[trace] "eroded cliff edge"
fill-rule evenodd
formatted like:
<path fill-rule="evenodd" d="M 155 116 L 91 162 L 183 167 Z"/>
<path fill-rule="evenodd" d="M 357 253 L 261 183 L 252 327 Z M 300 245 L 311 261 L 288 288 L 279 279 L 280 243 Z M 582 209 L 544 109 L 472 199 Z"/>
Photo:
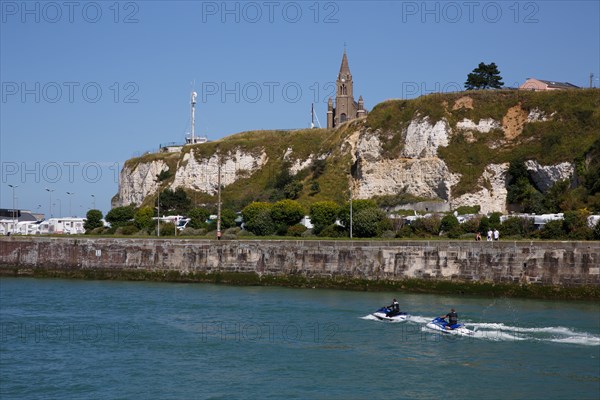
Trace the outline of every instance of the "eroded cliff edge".
<path fill-rule="evenodd" d="M 241 208 L 251 201 L 269 200 L 269 192 L 281 171 L 285 169 L 302 183 L 299 200 L 307 204 L 321 200 L 346 201 L 351 187 L 355 198 L 371 198 L 377 196 L 394 196 L 447 203 L 450 210 L 465 205 L 479 205 L 483 213 L 496 211 L 505 212 L 507 205 L 507 171 L 511 162 L 517 159 L 523 160 L 538 189 L 547 190 L 557 181 L 566 179 L 577 185 L 577 168 L 590 160 L 590 150 L 600 139 L 600 90 L 591 89 L 559 92 L 479 91 L 424 96 L 413 100 L 389 100 L 377 105 L 366 118 L 350 122 L 332 130 L 254 131 L 237 134 L 212 142 L 183 147 L 179 152 L 149 154 L 126 161 L 121 172 L 119 190 L 113 201 L 113 206 L 146 204 L 153 201 L 158 189 L 183 187 L 197 203 L 210 202 L 215 196 L 220 163 L 224 200 Z"/>

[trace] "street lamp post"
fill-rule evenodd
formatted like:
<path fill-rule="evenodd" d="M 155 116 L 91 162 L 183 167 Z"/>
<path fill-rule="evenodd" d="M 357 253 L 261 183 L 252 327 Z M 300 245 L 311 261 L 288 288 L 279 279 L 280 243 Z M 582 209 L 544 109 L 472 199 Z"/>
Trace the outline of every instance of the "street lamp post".
<path fill-rule="evenodd" d="M 53 216 L 52 211 L 52 192 L 56 189 L 52 189 L 46 188 L 45 190 L 49 192 L 50 201 L 49 204 L 49 210 L 50 218 L 54 217 Z"/>
<path fill-rule="evenodd" d="M 96 209 L 95 199 L 95 195 L 93 194 L 91 194 L 92 200 L 92 209 Z"/>
<path fill-rule="evenodd" d="M 353 207 L 352 203 L 353 197 L 353 192 L 351 187 L 350 190 L 350 239 L 354 238 L 353 237 Z"/>
<path fill-rule="evenodd" d="M 19 185 L 13 185 L 9 184 L 8 186 L 12 188 L 13 200 L 13 233 L 15 233 L 16 229 L 16 218 L 15 199 L 15 189 L 19 187 Z"/>
<path fill-rule="evenodd" d="M 69 217 L 73 217 L 71 205 L 72 203 L 72 195 L 76 194 L 73 192 L 68 192 L 67 190 L 66 194 L 69 195 Z"/>

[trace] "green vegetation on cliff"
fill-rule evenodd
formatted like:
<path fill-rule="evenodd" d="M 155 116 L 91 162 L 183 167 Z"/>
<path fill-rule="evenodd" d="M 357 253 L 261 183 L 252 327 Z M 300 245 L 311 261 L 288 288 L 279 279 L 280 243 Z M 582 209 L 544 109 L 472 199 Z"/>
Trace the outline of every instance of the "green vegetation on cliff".
<path fill-rule="evenodd" d="M 490 186 L 489 182 L 480 179 L 486 167 L 491 164 L 517 163 L 532 159 L 542 165 L 555 165 L 564 161 L 576 164 L 576 175 L 571 183 L 577 206 L 600 211 L 600 110 L 600 89 L 586 89 L 548 92 L 536 92 L 512 90 L 473 91 L 444 94 L 434 94 L 411 100 L 389 100 L 375 106 L 366 119 L 357 120 L 335 129 L 310 129 L 287 131 L 259 131 L 245 132 L 208 143 L 184 147 L 181 153 L 159 153 L 128 160 L 125 165 L 130 170 L 141 163 L 164 160 L 169 171 L 161 175 L 160 186 L 162 191 L 174 182 L 176 170 L 190 161 L 184 159 L 192 149 L 197 160 L 207 160 L 218 155 L 232 159 L 238 151 L 265 159 L 265 165 L 253 172 L 238 171 L 239 179 L 223 188 L 222 196 L 224 207 L 239 211 L 253 201 L 275 202 L 286 198 L 298 200 L 307 210 L 316 201 L 333 201 L 340 205 L 348 200 L 351 175 L 358 179 L 361 172 L 352 167 L 355 153 L 356 134 L 368 132 L 380 138 L 383 159 L 399 159 L 405 144 L 406 131 L 411 122 L 427 120 L 431 125 L 444 120 L 449 128 L 448 146 L 438 148 L 438 155 L 446 164 L 451 172 L 460 174 L 460 180 L 451 188 L 454 197 Z M 185 188 L 194 205 L 208 205 L 217 203 L 214 195 Z M 387 204 L 417 198 L 407 193 L 381 196 L 378 201 Z M 460 124 L 466 120 L 475 125 L 483 121 L 491 127 L 487 130 L 461 129 Z M 151 195 L 144 200 L 144 206 L 157 202 L 155 196 Z M 290 167 L 294 165 L 303 165 L 300 171 L 293 173 Z"/>

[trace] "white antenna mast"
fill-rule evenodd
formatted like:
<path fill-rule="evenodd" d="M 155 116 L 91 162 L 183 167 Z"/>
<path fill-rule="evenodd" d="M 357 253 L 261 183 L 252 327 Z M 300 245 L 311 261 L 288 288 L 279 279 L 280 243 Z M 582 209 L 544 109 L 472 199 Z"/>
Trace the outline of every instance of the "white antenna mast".
<path fill-rule="evenodd" d="M 197 93 L 194 91 L 192 91 L 191 96 L 191 142 L 189 143 L 194 144 L 195 142 L 195 108 Z"/>

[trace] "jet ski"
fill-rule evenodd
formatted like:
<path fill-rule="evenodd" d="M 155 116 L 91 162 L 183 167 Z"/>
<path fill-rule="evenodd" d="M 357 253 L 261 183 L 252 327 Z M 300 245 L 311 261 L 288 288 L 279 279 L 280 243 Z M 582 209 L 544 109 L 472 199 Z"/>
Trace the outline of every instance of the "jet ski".
<path fill-rule="evenodd" d="M 439 317 L 434 319 L 425 326 L 432 330 L 441 332 L 446 334 L 450 334 L 464 336 L 474 336 L 475 332 L 466 328 L 464 324 L 458 324 L 450 325 L 450 330 L 448 327 L 447 329 L 448 323 L 445 319 Z"/>
<path fill-rule="evenodd" d="M 408 316 L 405 312 L 401 312 L 398 314 L 391 316 L 385 316 L 392 311 L 391 310 L 391 309 L 387 307 L 383 307 L 371 314 L 373 316 L 380 320 L 384 321 L 397 322 L 405 321 L 408 317 Z"/>

